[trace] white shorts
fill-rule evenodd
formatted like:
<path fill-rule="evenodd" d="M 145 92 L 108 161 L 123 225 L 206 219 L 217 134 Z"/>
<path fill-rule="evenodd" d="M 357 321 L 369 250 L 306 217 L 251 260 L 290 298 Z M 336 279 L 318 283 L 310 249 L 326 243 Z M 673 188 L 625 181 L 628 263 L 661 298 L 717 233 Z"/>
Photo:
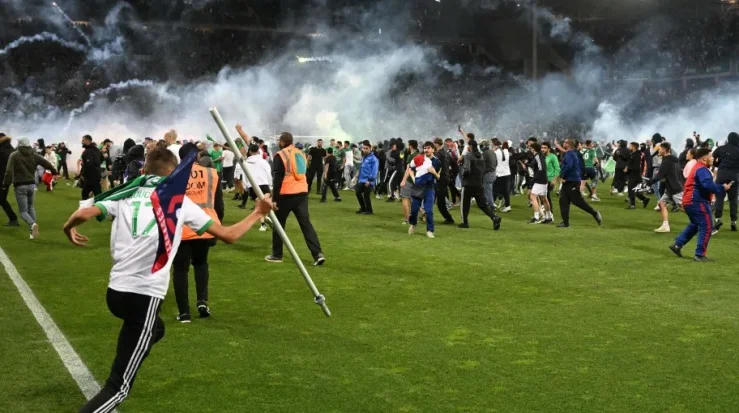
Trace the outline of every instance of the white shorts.
<path fill-rule="evenodd" d="M 666 191 L 665 191 L 661 197 L 659 201 L 662 202 L 669 203 L 671 200 L 674 205 L 682 205 L 682 202 L 683 192 L 681 192 L 677 194 L 671 195 Z"/>
<path fill-rule="evenodd" d="M 532 189 L 531 188 L 531 193 L 537 196 L 547 196 L 548 190 L 548 185 L 546 184 L 538 184 L 534 183 Z"/>

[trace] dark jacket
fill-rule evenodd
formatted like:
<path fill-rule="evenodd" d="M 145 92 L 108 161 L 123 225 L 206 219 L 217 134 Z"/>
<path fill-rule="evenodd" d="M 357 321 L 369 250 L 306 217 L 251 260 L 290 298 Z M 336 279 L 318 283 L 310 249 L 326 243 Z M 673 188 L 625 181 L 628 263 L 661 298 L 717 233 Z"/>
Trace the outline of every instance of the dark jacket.
<path fill-rule="evenodd" d="M 440 176 L 437 182 L 439 182 L 444 185 L 447 185 L 449 181 L 449 166 L 451 161 L 451 157 L 444 147 L 436 152 L 435 156 L 440 161 L 441 167 L 439 171 L 438 171 Z"/>
<path fill-rule="evenodd" d="M 144 165 L 145 159 L 145 151 L 143 145 L 135 145 L 129 149 L 126 156 L 128 161 L 125 172 L 123 174 L 123 181 L 127 182 L 136 178 L 142 173 L 140 172 Z"/>
<path fill-rule="evenodd" d="M 739 172 L 739 135 L 733 133 L 729 135 L 728 143 L 719 147 L 714 151 L 713 155 L 715 159 L 714 162 L 714 166 L 717 166 L 719 170 L 730 171 L 735 171 Z"/>
<path fill-rule="evenodd" d="M 85 148 L 82 157 L 81 175 L 85 180 L 98 181 L 101 179 L 101 165 L 103 161 L 103 157 L 101 152 L 94 143 L 86 147 Z"/>
<path fill-rule="evenodd" d="M 482 187 L 485 166 L 485 162 L 481 153 L 477 152 L 468 152 L 463 158 L 463 162 L 462 183 L 463 187 L 477 188 Z"/>
<path fill-rule="evenodd" d="M 67 155 L 69 155 L 72 153 L 66 146 L 66 145 L 62 146 L 61 143 L 57 148 L 56 153 L 60 156 L 60 160 L 62 164 L 66 164 L 67 159 Z"/>
<path fill-rule="evenodd" d="M 0 138 L 0 178 L 4 178 L 9 157 L 14 150 L 11 144 L 11 137 L 5 136 Z"/>
<path fill-rule="evenodd" d="M 560 170 L 560 177 L 568 182 L 581 182 L 581 178 L 582 174 L 580 162 L 578 155 L 576 150 L 569 150 L 564 154 Z"/>
<path fill-rule="evenodd" d="M 533 183 L 547 185 L 548 183 L 548 176 L 546 163 L 546 159 L 542 153 L 536 153 L 533 158 L 529 164 L 533 171 Z"/>
<path fill-rule="evenodd" d="M 615 168 L 618 170 L 622 170 L 627 167 L 627 164 L 630 156 L 628 148 L 625 146 L 621 146 L 613 153 L 613 158 L 616 162 Z"/>
<path fill-rule="evenodd" d="M 482 154 L 484 161 L 484 174 L 491 173 L 495 173 L 497 166 L 497 158 L 493 150 L 485 150 Z"/>
<path fill-rule="evenodd" d="M 33 149 L 29 147 L 19 147 L 18 150 L 12 153 L 9 158 L 6 171 L 4 176 L 3 187 L 8 188 L 12 182 L 13 186 L 32 185 L 36 183 L 35 179 L 37 170 L 37 166 L 41 166 L 50 171 L 55 175 L 57 174 L 57 169 L 42 157 L 35 153 Z"/>
<path fill-rule="evenodd" d="M 642 176 L 642 153 L 638 150 L 630 154 L 627 165 L 627 175 L 632 179 L 637 179 Z"/>
<path fill-rule="evenodd" d="M 661 164 L 657 172 L 650 181 L 649 184 L 651 185 L 657 182 L 664 182 L 665 189 L 669 194 L 674 195 L 683 191 L 683 186 L 684 180 L 682 170 L 684 169 L 679 167 L 679 161 L 677 157 L 673 155 L 667 155 L 669 156 L 662 157 Z"/>

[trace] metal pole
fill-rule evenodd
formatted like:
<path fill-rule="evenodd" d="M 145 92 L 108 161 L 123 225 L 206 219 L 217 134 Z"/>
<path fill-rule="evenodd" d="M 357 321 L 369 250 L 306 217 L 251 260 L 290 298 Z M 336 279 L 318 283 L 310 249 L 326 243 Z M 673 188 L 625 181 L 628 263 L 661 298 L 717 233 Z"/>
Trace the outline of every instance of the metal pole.
<path fill-rule="evenodd" d="M 318 290 L 293 246 L 284 230 L 277 219 L 274 211 L 270 211 L 270 217 L 273 227 L 278 233 L 283 242 L 287 248 L 314 297 L 315 303 L 319 305 L 327 317 L 331 317 L 331 313 L 325 302 L 325 298 Z M 263 199 L 264 195 L 259 187 L 255 182 L 243 158 L 238 150 L 234 152 L 234 161 L 239 163 L 258 198 Z M 209 110 L 214 120 L 231 148 L 238 148 L 227 129 L 223 120 L 216 107 L 211 107 Z"/>

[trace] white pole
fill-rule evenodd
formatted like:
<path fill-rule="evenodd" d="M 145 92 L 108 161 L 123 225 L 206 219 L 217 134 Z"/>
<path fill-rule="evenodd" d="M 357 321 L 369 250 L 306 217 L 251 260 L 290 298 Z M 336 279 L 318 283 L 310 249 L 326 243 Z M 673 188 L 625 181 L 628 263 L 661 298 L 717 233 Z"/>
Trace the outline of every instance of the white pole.
<path fill-rule="evenodd" d="M 274 211 L 270 211 L 270 217 L 272 221 L 272 225 L 277 232 L 290 253 L 292 257 L 314 297 L 315 303 L 319 305 L 327 317 L 331 317 L 331 313 L 325 302 L 325 298 L 318 290 L 293 246 L 284 230 L 277 219 Z M 258 185 L 256 185 L 251 173 L 226 127 L 224 122 L 216 107 L 211 107 L 209 110 L 212 116 L 231 148 L 235 149 L 234 154 L 234 161 L 239 163 L 258 198 L 263 199 L 264 195 Z"/>

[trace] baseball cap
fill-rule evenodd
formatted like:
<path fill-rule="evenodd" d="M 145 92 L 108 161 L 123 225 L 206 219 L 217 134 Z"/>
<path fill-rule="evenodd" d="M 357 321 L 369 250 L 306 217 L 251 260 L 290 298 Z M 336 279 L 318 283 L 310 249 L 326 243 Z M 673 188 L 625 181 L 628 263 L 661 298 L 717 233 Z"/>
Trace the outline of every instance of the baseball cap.
<path fill-rule="evenodd" d="M 20 137 L 18 141 L 18 146 L 21 147 L 28 147 L 32 146 L 30 144 L 29 138 L 24 137 Z"/>

